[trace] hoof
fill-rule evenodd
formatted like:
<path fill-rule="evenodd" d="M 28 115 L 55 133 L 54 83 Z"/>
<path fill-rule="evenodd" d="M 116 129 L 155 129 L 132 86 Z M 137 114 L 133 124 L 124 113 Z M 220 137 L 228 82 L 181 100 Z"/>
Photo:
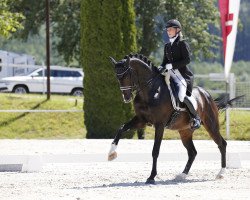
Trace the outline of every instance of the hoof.
<path fill-rule="evenodd" d="M 155 184 L 155 180 L 153 179 L 148 178 L 146 182 L 144 183 L 147 184 Z"/>
<path fill-rule="evenodd" d="M 180 181 L 185 180 L 187 176 L 187 174 L 183 173 L 176 175 L 175 179 L 173 180 Z"/>
<path fill-rule="evenodd" d="M 117 158 L 117 153 L 115 151 L 111 153 L 108 155 L 108 161 L 111 161 Z"/>
<path fill-rule="evenodd" d="M 224 168 L 222 168 L 216 177 L 216 179 L 223 179 L 224 178 L 226 173 L 226 169 Z"/>
<path fill-rule="evenodd" d="M 224 175 L 222 174 L 218 174 L 216 177 L 216 179 L 223 179 L 224 177 Z"/>

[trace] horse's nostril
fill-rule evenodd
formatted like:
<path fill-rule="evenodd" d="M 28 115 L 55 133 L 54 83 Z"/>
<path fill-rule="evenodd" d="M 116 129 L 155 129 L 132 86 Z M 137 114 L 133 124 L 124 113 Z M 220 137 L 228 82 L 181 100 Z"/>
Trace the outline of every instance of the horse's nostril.
<path fill-rule="evenodd" d="M 125 99 L 124 98 L 124 102 L 127 103 L 131 102 L 132 98 L 131 98 L 127 100 Z"/>
<path fill-rule="evenodd" d="M 132 98 L 131 96 L 127 96 L 123 94 L 123 99 L 125 103 L 127 103 L 131 102 Z"/>

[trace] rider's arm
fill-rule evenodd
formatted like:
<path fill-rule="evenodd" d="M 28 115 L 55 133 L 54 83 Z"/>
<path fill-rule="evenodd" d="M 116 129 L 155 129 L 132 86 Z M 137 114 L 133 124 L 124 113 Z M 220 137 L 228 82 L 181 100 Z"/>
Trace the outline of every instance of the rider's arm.
<path fill-rule="evenodd" d="M 164 53 L 163 60 L 161 66 L 165 67 L 166 64 L 170 63 L 169 59 L 167 57 L 167 45 L 166 43 L 164 49 Z"/>
<path fill-rule="evenodd" d="M 190 59 L 191 53 L 190 48 L 187 42 L 183 40 L 184 41 L 180 41 L 180 45 L 182 57 L 182 59 L 172 63 L 173 69 L 178 69 L 182 67 L 184 67 L 190 63 Z"/>

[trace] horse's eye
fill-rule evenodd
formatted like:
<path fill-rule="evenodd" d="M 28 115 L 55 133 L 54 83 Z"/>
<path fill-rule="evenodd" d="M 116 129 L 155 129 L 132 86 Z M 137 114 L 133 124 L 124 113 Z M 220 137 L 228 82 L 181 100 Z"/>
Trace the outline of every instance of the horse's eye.
<path fill-rule="evenodd" d="M 122 68 L 117 68 L 116 72 L 119 73 L 119 74 L 124 72 L 124 69 Z"/>

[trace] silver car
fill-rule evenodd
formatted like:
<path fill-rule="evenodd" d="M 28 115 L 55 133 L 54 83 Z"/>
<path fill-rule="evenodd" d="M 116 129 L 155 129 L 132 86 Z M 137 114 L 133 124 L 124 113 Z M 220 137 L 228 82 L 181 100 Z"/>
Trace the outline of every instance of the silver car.
<path fill-rule="evenodd" d="M 52 67 L 50 70 L 50 83 L 51 93 L 59 93 L 70 94 L 76 96 L 83 96 L 83 78 L 84 74 L 82 70 L 77 68 Z M 5 89 L 5 91 L 16 93 L 45 93 L 47 90 L 47 70 L 44 68 L 39 68 L 30 73 L 26 75 L 9 77 L 3 78 L 0 81 L 0 88 Z"/>

